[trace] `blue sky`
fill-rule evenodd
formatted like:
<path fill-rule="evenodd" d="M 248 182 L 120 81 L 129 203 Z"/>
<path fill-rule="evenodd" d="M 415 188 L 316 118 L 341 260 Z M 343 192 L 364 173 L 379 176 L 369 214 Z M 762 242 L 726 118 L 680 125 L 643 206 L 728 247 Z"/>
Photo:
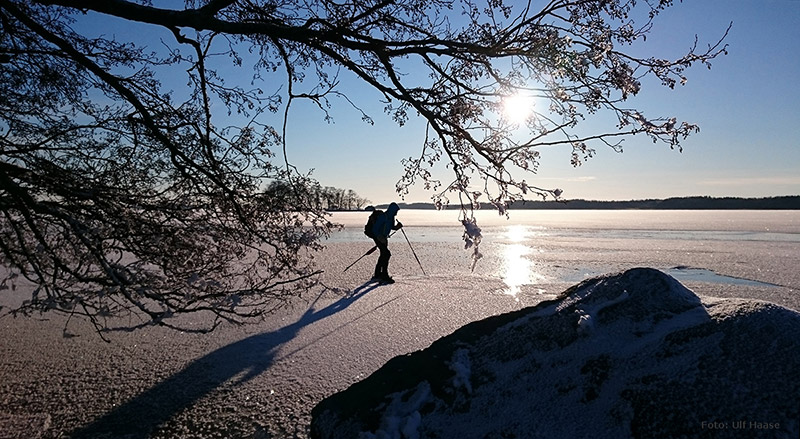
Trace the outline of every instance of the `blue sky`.
<path fill-rule="evenodd" d="M 565 199 L 633 199 L 699 195 L 754 197 L 800 194 L 800 0 L 689 0 L 677 3 L 659 16 L 644 48 L 655 56 L 678 57 L 686 52 L 698 35 L 700 47 L 716 42 L 732 21 L 733 26 L 727 39 L 729 54 L 716 59 L 711 70 L 699 65 L 688 70 L 689 83 L 672 91 L 655 83 L 649 83 L 629 104 L 653 116 L 672 116 L 700 125 L 701 131 L 683 142 L 684 152 L 673 151 L 642 136 L 627 138 L 622 155 L 598 146 L 596 156 L 577 169 L 570 166 L 568 150 L 542 150 L 542 162 L 537 175 L 526 177 L 528 181 L 541 187 L 564 189 Z M 313 174 L 322 184 L 352 189 L 377 204 L 399 199 L 393 188 L 403 171 L 400 159 L 419 154 L 424 134 L 424 125 L 415 119 L 401 129 L 382 114 L 377 94 L 344 76 L 343 85 L 351 91 L 351 97 L 376 120 L 374 127 L 362 122 L 359 114 L 342 101 L 334 101 L 334 123 L 328 125 L 309 103 L 295 102 L 289 127 L 289 159 L 301 169 L 314 169 Z M 431 195 L 420 188 L 409 193 L 405 201 L 427 201 Z M 603 120 L 589 120 L 586 125 L 601 127 Z"/>
<path fill-rule="evenodd" d="M 640 53 L 674 59 L 686 53 L 698 35 L 700 47 L 717 42 L 732 21 L 733 26 L 726 40 L 729 54 L 715 59 L 711 71 L 700 64 L 687 71 L 688 83 L 671 90 L 655 82 L 645 82 L 641 92 L 626 104 L 644 111 L 649 117 L 672 117 L 700 125 L 701 131 L 683 142 L 684 151 L 680 153 L 640 135 L 626 139 L 623 154 L 596 145 L 597 155 L 578 168 L 571 167 L 569 149 L 543 149 L 539 172 L 524 179 L 538 187 L 563 189 L 565 199 L 621 200 L 695 195 L 757 197 L 800 194 L 800 4 L 800 0 L 685 0 L 664 11 L 658 18 Z M 312 175 L 324 185 L 352 189 L 377 204 L 398 200 L 394 186 L 403 173 L 401 159 L 418 155 L 426 132 L 423 122 L 413 117 L 402 129 L 383 114 L 380 94 L 343 71 L 341 78 L 342 90 L 375 120 L 374 126 L 363 122 L 359 113 L 343 100 L 332 100 L 334 123 L 324 122 L 324 114 L 308 102 L 296 101 L 292 107 L 287 136 L 289 160 L 302 171 L 314 170 Z M 173 39 L 161 29 L 139 27 L 104 16 L 88 16 L 92 32 L 112 34 L 121 39 Z M 590 130 L 607 131 L 616 121 L 590 115 L 584 126 Z M 262 86 L 268 94 L 285 87 L 285 77 L 279 75 Z M 412 190 L 404 201 L 428 201 L 431 194 L 419 187 Z M 223 71 L 233 79 L 249 82 L 249 71 Z M 449 182 L 449 172 L 441 162 L 436 175 Z M 181 87 L 186 78 L 166 79 Z M 172 7 L 168 0 L 159 6 Z"/>

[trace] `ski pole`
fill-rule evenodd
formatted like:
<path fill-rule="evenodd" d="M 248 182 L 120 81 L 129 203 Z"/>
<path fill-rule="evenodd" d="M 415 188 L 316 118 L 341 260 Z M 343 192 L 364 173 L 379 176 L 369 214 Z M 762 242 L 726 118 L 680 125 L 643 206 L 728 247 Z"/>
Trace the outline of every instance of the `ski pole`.
<path fill-rule="evenodd" d="M 424 275 L 427 276 L 427 275 L 424 269 L 411 244 L 403 228 L 399 229 L 401 230 L 414 256 L 420 267 L 421 268 Z"/>
<path fill-rule="evenodd" d="M 344 269 L 342 273 L 346 272 L 346 271 L 362 259 L 368 255 L 373 254 L 378 247 L 379 246 L 375 245 L 363 255 Z M 396 231 L 394 231 L 388 236 L 393 236 Z"/>
<path fill-rule="evenodd" d="M 344 269 L 342 273 L 346 272 L 346 271 L 362 259 L 368 255 L 372 254 L 378 247 L 376 246 L 378 245 L 374 246 L 363 255 Z"/>

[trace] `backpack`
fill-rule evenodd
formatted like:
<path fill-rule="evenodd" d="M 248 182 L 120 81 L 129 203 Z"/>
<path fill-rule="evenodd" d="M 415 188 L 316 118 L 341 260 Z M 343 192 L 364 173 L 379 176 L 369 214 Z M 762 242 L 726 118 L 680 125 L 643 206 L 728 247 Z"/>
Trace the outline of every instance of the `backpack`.
<path fill-rule="evenodd" d="M 364 227 L 364 234 L 370 238 L 375 239 L 375 236 L 373 232 L 374 226 L 379 216 L 384 213 L 382 210 L 376 209 L 371 213 L 365 226 Z"/>

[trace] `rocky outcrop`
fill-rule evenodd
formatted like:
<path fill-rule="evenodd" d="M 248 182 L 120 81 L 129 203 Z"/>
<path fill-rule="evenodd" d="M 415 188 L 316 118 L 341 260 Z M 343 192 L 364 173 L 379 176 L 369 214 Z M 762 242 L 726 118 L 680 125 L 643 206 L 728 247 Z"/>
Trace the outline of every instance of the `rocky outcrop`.
<path fill-rule="evenodd" d="M 654 269 L 642 268 L 588 280 L 564 292 L 557 300 L 469 324 L 421 351 L 394 358 L 369 377 L 322 401 L 313 411 L 312 434 L 313 438 L 498 438 L 743 437 L 799 437 L 800 427 L 800 314 L 770 303 L 747 300 L 709 300 L 705 302 L 671 277 Z"/>

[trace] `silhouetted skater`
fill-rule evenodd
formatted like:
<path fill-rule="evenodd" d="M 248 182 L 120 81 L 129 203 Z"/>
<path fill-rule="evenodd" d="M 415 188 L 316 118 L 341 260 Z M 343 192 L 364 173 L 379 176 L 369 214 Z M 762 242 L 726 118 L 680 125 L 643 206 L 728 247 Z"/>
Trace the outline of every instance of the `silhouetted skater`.
<path fill-rule="evenodd" d="M 384 283 L 394 283 L 394 281 L 388 273 L 388 265 L 391 254 L 388 248 L 388 239 L 392 230 L 398 230 L 403 227 L 402 223 L 395 219 L 396 215 L 399 210 L 399 206 L 396 203 L 392 202 L 385 212 L 377 214 L 374 219 L 374 223 L 371 228 L 371 235 L 380 252 L 373 278 Z"/>

